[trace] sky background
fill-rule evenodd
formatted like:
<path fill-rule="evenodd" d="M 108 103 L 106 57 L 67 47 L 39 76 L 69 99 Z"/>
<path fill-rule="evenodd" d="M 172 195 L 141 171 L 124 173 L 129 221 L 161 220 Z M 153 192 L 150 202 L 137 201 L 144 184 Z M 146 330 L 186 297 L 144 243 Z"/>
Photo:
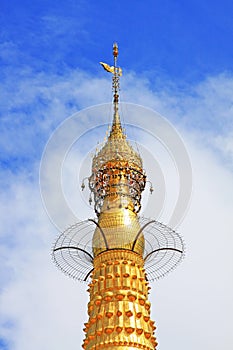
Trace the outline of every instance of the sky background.
<path fill-rule="evenodd" d="M 232 252 L 233 166 L 233 1 L 170 1 L 118 1 L 114 3 L 107 1 L 8 1 L 2 0 L 0 4 L 0 150 L 1 154 L 0 267 L 0 350 L 81 349 L 83 324 L 87 319 L 86 308 L 88 297 L 86 285 L 69 279 L 53 266 L 50 255 L 51 247 L 59 232 L 47 215 L 41 199 L 39 183 L 39 169 L 44 148 L 49 138 L 59 125 L 73 114 L 91 106 L 111 102 L 111 78 L 99 65 L 99 61 L 112 63 L 112 44 L 116 40 L 120 47 L 119 64 L 123 69 L 124 74 L 121 81 L 121 100 L 151 108 L 165 117 L 176 128 L 183 139 L 192 164 L 193 174 L 193 190 L 191 203 L 183 221 L 177 229 L 184 237 L 187 249 L 186 258 L 177 270 L 158 282 L 153 283 L 151 292 L 152 314 L 157 326 L 158 349 L 165 350 L 176 349 L 231 350 L 233 345 L 232 324 L 233 302 L 233 256 Z M 67 183 L 74 167 L 83 173 L 83 162 L 89 149 L 95 147 L 95 138 L 102 140 L 101 133 L 93 132 L 92 138 L 84 137 L 81 152 L 79 147 L 70 156 L 64 177 Z M 93 216 L 78 188 L 70 201 L 76 204 L 82 218 Z M 62 209 L 54 196 L 57 215 L 63 216 Z M 109 123 L 108 116 L 100 115 L 100 123 Z M 169 219 L 166 213 L 158 218 L 167 223 Z M 171 169 L 163 164 L 165 176 Z M 127 113 L 123 116 L 126 123 L 131 117 Z M 151 145 L 154 153 L 159 152 L 155 145 Z M 80 120 L 85 127 L 85 120 L 81 114 Z M 65 188 L 66 194 L 70 196 L 70 189 Z M 170 184 L 166 194 L 169 200 Z M 69 224 L 64 217 L 64 225 Z"/>

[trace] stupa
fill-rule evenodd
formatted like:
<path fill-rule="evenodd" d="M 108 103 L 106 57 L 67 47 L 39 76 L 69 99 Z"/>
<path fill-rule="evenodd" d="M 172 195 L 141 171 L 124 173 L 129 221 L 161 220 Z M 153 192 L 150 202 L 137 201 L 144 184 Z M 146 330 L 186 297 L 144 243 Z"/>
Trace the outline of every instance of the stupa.
<path fill-rule="evenodd" d="M 110 66 L 105 63 L 101 62 L 104 69 L 112 74 L 113 102 L 113 117 L 110 131 L 107 139 L 100 150 L 93 156 L 91 174 L 88 178 L 89 187 L 96 217 L 76 224 L 72 226 L 59 236 L 53 249 L 54 262 L 67 274 L 72 277 L 89 283 L 90 300 L 88 304 L 88 318 L 84 329 L 85 335 L 83 346 L 85 350 L 100 350 L 104 349 L 115 350 L 156 349 L 157 341 L 154 333 L 156 328 L 155 323 L 151 316 L 151 304 L 149 300 L 149 282 L 161 277 L 174 268 L 182 260 L 184 249 L 183 242 L 179 234 L 172 229 L 153 219 L 140 218 L 139 214 L 141 207 L 141 196 L 147 184 L 146 174 L 141 156 L 130 144 L 122 126 L 119 111 L 119 80 L 123 70 L 117 66 L 118 46 L 114 44 L 113 49 L 114 65 Z M 85 187 L 84 181 L 82 187 L 83 191 Z M 150 191 L 154 192 L 151 185 Z"/>

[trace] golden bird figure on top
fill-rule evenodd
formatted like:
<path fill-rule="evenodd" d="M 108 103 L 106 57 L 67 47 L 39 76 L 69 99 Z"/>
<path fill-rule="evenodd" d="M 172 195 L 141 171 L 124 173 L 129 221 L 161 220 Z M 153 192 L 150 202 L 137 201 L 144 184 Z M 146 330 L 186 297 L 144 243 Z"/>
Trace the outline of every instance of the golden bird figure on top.
<path fill-rule="evenodd" d="M 100 63 L 104 69 L 108 72 L 112 73 L 113 75 L 115 72 L 120 76 L 122 76 L 122 69 L 120 67 L 116 67 L 108 65 L 107 63 L 101 62 Z"/>

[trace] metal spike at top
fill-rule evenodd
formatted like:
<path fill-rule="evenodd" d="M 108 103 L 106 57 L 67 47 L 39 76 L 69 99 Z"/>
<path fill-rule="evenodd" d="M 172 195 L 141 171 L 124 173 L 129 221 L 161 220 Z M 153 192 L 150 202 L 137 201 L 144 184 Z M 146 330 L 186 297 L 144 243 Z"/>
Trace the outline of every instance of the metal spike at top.
<path fill-rule="evenodd" d="M 113 74 L 112 81 L 113 98 L 114 110 L 113 120 L 112 127 L 112 132 L 115 133 L 118 131 L 118 134 L 124 133 L 123 132 L 121 125 L 120 117 L 118 112 L 119 98 L 119 93 L 120 87 L 119 78 L 122 74 L 122 70 L 121 68 L 117 66 L 118 51 L 118 47 L 117 43 L 113 43 L 113 48 L 114 66 L 110 66 L 104 62 L 100 62 L 104 69 L 109 72 Z"/>
<path fill-rule="evenodd" d="M 113 47 L 114 65 L 114 73 L 112 81 L 113 90 L 114 96 L 113 100 L 114 106 L 114 114 L 113 125 L 116 124 L 120 124 L 120 120 L 118 112 L 119 94 L 119 86 L 120 88 L 119 81 L 119 67 L 117 67 L 118 50 L 118 46 L 117 43 L 114 43 Z"/>

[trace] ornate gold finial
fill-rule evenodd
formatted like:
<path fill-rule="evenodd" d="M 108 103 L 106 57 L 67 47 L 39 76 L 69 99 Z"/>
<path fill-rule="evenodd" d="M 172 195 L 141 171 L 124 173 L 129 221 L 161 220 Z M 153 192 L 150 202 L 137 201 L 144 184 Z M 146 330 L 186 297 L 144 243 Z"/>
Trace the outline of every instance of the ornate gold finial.
<path fill-rule="evenodd" d="M 113 100 L 114 112 L 111 130 L 107 140 L 101 149 L 97 152 L 93 159 L 92 166 L 92 173 L 89 179 L 89 186 L 94 197 L 95 212 L 98 216 L 106 210 L 109 211 L 114 207 L 124 210 L 126 209 L 135 213 L 139 212 L 141 207 L 141 192 L 145 189 L 146 177 L 142 165 L 142 160 L 140 156 L 132 147 L 127 140 L 126 136 L 121 125 L 120 117 L 118 112 L 119 94 L 119 78 L 122 72 L 121 68 L 117 67 L 118 47 L 114 42 L 113 48 L 114 66 L 110 66 L 106 63 L 100 62 L 105 70 L 113 74 L 112 82 L 113 94 Z M 125 218 L 125 221 L 131 221 Z"/>

